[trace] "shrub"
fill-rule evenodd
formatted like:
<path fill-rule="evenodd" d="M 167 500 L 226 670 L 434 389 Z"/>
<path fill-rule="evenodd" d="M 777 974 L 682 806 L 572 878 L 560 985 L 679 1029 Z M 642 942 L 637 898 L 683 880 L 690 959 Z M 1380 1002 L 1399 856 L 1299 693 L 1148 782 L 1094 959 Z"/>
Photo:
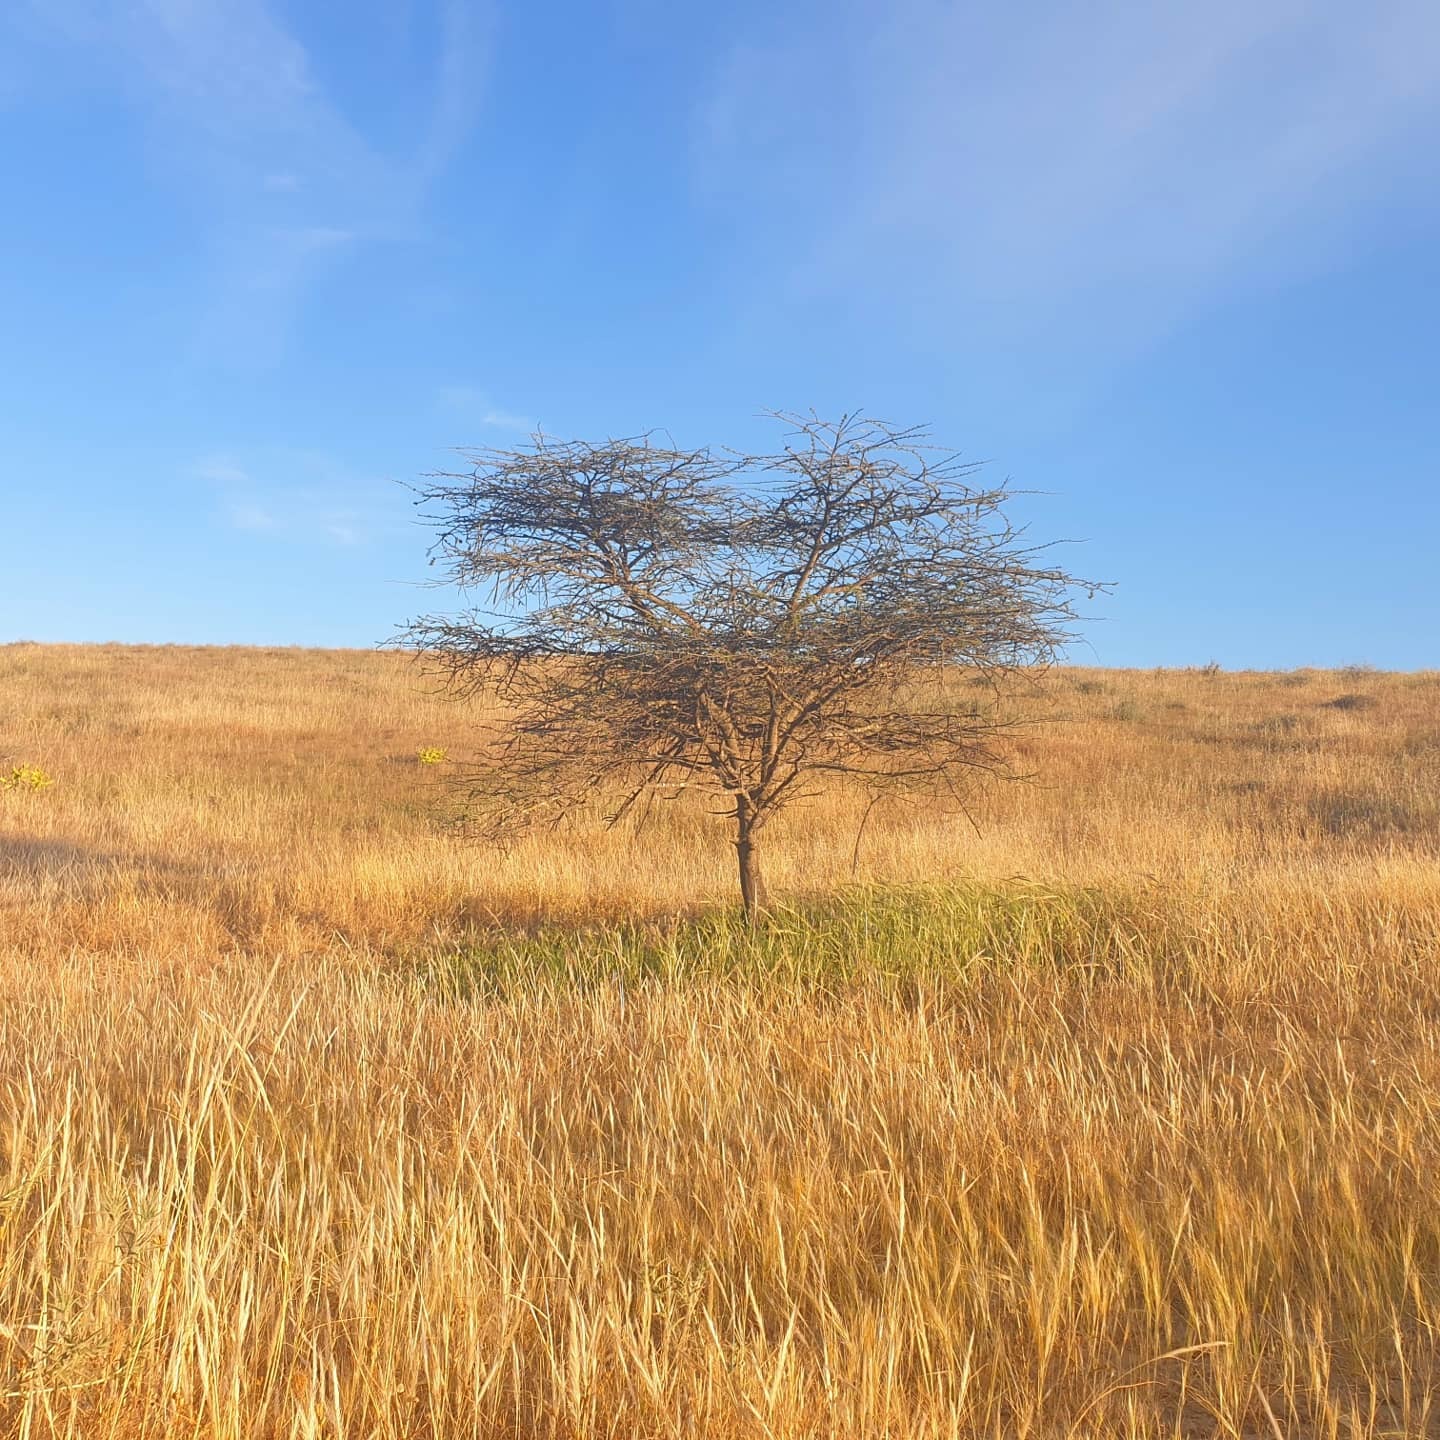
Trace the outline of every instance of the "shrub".
<path fill-rule="evenodd" d="M 423 746 L 417 752 L 417 761 L 423 765 L 437 765 L 446 761 L 448 757 L 446 749 L 436 746 Z"/>
<path fill-rule="evenodd" d="M 26 790 L 37 791 L 47 788 L 53 784 L 53 778 L 40 767 L 26 764 L 13 765 L 8 774 L 0 774 L 0 790 Z"/>
<path fill-rule="evenodd" d="M 1346 693 L 1326 703 L 1327 708 L 1345 711 L 1367 710 L 1375 707 L 1379 703 L 1374 696 L 1356 693 Z"/>
<path fill-rule="evenodd" d="M 1300 728 L 1303 722 L 1298 714 L 1285 713 L 1265 718 L 1255 723 L 1252 728 L 1256 733 L 1264 735 L 1287 735 Z"/>

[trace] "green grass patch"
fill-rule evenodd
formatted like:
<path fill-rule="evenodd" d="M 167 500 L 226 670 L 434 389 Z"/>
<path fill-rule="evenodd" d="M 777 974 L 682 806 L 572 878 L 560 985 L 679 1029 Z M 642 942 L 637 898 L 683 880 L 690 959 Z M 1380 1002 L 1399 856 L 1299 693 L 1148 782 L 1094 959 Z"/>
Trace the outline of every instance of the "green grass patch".
<path fill-rule="evenodd" d="M 979 968 L 1042 966 L 1081 967 L 1114 971 L 1155 956 L 1157 916 L 1141 895 L 1089 889 L 1020 885 L 1004 888 L 969 886 L 862 887 L 824 898 L 778 906 L 752 929 L 735 909 L 717 909 L 687 918 L 580 928 L 555 926 L 530 934 L 498 932 L 465 945 L 426 953 L 417 964 L 424 982 L 460 999 L 511 994 L 538 984 L 590 985 L 618 980 L 628 985 L 702 977 L 783 985 L 808 990 L 846 987 L 860 980 L 901 982 L 919 977 L 960 977 Z"/>

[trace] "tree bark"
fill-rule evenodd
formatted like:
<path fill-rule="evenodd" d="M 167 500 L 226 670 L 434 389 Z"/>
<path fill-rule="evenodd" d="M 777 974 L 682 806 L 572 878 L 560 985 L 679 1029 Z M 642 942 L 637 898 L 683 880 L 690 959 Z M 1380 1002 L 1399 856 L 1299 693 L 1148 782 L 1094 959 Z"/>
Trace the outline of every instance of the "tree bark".
<path fill-rule="evenodd" d="M 746 919 L 749 924 L 755 924 L 760 914 L 768 907 L 769 896 L 758 862 L 754 836 L 755 828 L 753 811 L 746 797 L 738 797 L 736 813 L 738 832 L 736 846 L 742 902 Z"/>

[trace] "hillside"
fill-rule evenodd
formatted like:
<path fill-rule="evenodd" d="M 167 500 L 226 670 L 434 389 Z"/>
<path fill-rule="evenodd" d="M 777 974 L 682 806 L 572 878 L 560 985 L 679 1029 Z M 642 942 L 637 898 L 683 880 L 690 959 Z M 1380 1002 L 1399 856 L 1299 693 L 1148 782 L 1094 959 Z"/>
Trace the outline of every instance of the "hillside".
<path fill-rule="evenodd" d="M 0 649 L 0 768 L 39 766 L 54 784 L 0 795 L 0 1435 L 444 1437 L 505 1435 L 1410 1436 L 1440 1431 L 1440 1047 L 1440 675 L 1056 671 L 1019 704 L 1048 721 L 1015 741 L 1031 781 L 976 794 L 967 819 L 930 807 L 879 806 L 856 844 L 865 796 L 835 791 L 781 822 L 767 864 L 787 908 L 756 938 L 735 923 L 724 829 L 684 800 L 610 833 L 588 824 L 491 850 L 454 831 L 446 780 L 471 744 L 466 712 L 428 691 L 406 657 L 354 652 L 8 645 Z M 421 746 L 445 747 L 445 765 L 419 764 Z"/>
<path fill-rule="evenodd" d="M 35 954 L 67 952 L 176 954 L 367 945 L 383 949 L 505 923 L 663 915 L 732 896 L 734 864 L 725 829 L 694 803 L 659 804 L 646 825 L 606 832 L 597 824 L 526 838 L 504 852 L 464 842 L 446 822 L 455 807 L 446 782 L 469 752 L 468 712 L 433 692 L 408 658 L 380 652 L 17 645 L 0 648 L 0 764 L 38 763 L 56 783 L 32 802 L 7 804 L 4 911 L 11 940 Z M 1034 778 L 973 795 L 968 819 L 948 808 L 881 803 L 854 846 L 866 796 L 834 792 L 781 820 L 765 859 L 781 893 L 820 894 L 857 879 L 902 882 L 1027 880 L 1076 886 L 1371 886 L 1379 864 L 1393 886 L 1427 873 L 1440 848 L 1440 676 L 1326 672 L 1226 673 L 1055 671 L 1024 707 L 1046 722 L 1016 740 L 1017 766 Z M 422 745 L 444 746 L 453 763 L 425 768 L 415 758 Z"/>

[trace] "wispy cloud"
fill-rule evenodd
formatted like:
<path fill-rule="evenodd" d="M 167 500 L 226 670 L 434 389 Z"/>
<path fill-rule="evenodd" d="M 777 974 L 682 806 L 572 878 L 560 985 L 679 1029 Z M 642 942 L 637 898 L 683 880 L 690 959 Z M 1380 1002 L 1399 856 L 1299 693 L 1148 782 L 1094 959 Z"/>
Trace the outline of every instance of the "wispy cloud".
<path fill-rule="evenodd" d="M 232 500 L 226 502 L 224 509 L 229 523 L 233 528 L 244 531 L 259 532 L 272 531 L 279 528 L 279 523 L 271 512 L 254 502 Z"/>
<path fill-rule="evenodd" d="M 1385 168 L 1440 146 L 1440 10 L 1427 0 L 1360 8 L 1334 0 L 1220 0 L 1205 6 L 1141 6 L 1118 0 L 1088 6 L 984 7 L 906 0 L 882 8 L 841 0 L 818 25 L 809 9 L 759 35 L 739 35 L 717 65 L 695 113 L 695 176 L 701 197 L 730 213 L 764 214 L 766 243 L 785 249 L 789 284 L 816 292 L 882 295 L 908 286 L 948 321 L 959 304 L 1005 323 L 1046 324 L 1065 306 L 1120 324 L 1155 325 L 1226 284 L 1274 270 L 1289 275 L 1332 261 L 1385 182 Z"/>
<path fill-rule="evenodd" d="M 226 454 L 215 454 L 200 458 L 190 468 L 190 474 L 195 478 L 214 485 L 233 489 L 244 488 L 252 483 L 249 473 L 234 457 Z"/>
<path fill-rule="evenodd" d="M 470 0 L 443 0 L 439 13 L 441 37 L 436 75 L 435 94 L 428 130 L 418 156 L 421 178 L 428 182 L 443 174 L 465 143 L 476 122 L 485 88 L 484 80 L 494 46 L 496 15 L 492 4 Z"/>
<path fill-rule="evenodd" d="M 216 492 L 216 514 L 227 528 L 280 541 L 350 547 L 365 544 L 397 527 L 386 511 L 394 501 L 391 486 L 354 475 L 325 454 L 284 448 L 264 450 L 242 459 L 224 452 L 202 457 L 188 467 L 188 474 Z"/>
<path fill-rule="evenodd" d="M 537 427 L 532 419 L 495 405 L 485 391 L 469 385 L 446 385 L 438 392 L 438 403 L 443 410 L 465 422 L 503 430 L 533 432 Z"/>
<path fill-rule="evenodd" d="M 432 80 L 418 89 L 425 112 L 414 118 L 420 141 L 404 147 L 379 142 L 327 91 L 297 33 L 263 0 L 150 0 L 118 7 L 99 0 L 29 0 L 29 30 L 47 34 L 52 52 L 83 57 L 87 73 L 111 87 L 147 122 L 157 173 L 182 189 L 210 235 L 212 296 L 198 318 L 216 353 L 278 342 L 291 321 L 312 274 L 369 241 L 403 239 L 423 234 L 428 191 L 458 154 L 471 131 L 488 66 L 490 0 L 433 0 L 438 22 L 429 60 Z M 347 13 L 345 25 L 364 25 L 364 15 Z"/>

